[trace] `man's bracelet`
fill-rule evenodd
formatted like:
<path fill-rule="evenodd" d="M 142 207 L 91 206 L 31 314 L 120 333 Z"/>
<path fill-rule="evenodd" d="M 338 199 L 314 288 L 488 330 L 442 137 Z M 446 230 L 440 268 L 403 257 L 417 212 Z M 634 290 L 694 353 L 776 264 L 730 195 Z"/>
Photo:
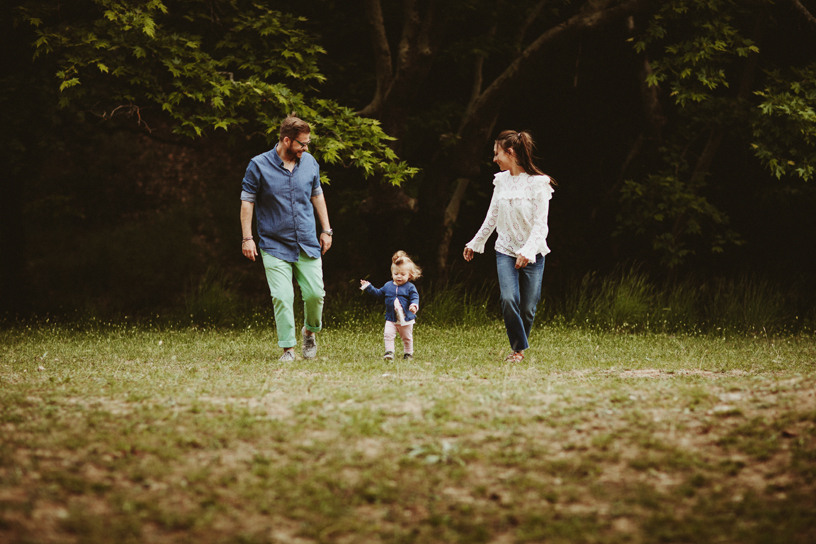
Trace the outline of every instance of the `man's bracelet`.
<path fill-rule="evenodd" d="M 253 237 L 250 237 L 246 238 L 242 238 L 242 244 L 247 241 L 253 240 Z"/>

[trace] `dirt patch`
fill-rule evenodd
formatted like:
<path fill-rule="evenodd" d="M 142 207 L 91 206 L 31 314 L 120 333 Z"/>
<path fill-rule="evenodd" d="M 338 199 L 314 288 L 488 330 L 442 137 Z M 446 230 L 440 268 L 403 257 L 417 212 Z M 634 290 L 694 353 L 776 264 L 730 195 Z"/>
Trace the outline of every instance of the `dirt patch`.
<path fill-rule="evenodd" d="M 290 405 L 293 399 L 282 392 L 266 393 L 264 396 L 259 398 L 253 397 L 225 397 L 203 396 L 197 397 L 199 402 L 206 403 L 218 407 L 233 406 L 242 407 L 253 411 L 258 415 L 263 414 L 264 417 L 275 420 L 283 420 L 291 418 L 293 415 Z"/>
<path fill-rule="evenodd" d="M 59 401 L 65 406 L 76 407 L 85 410 L 99 410 L 110 413 L 112 415 L 127 415 L 133 412 L 134 408 L 139 404 L 109 397 L 69 397 Z"/>
<path fill-rule="evenodd" d="M 370 438 L 364 438 L 357 441 L 357 443 L 353 446 L 354 450 L 362 454 L 365 459 L 374 459 L 380 456 L 385 449 L 384 442 L 382 439 Z"/>

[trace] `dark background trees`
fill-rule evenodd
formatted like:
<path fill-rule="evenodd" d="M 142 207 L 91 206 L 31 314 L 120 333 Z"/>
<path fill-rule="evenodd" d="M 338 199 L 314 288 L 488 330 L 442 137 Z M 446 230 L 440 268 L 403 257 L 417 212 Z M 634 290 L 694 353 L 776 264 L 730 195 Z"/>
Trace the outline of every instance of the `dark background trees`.
<path fill-rule="evenodd" d="M 538 139 L 539 164 L 559 182 L 552 205 L 547 282 L 553 290 L 584 274 L 636 263 L 657 276 L 731 277 L 754 272 L 787 284 L 806 283 L 815 273 L 816 193 L 810 180 L 815 152 L 816 33 L 811 2 L 498 1 L 494 0 L 317 1 L 299 6 L 271 2 L 263 9 L 304 16 L 306 21 L 286 19 L 285 29 L 302 42 L 264 58 L 261 53 L 277 37 L 243 18 L 251 3 L 190 1 L 151 3 L 156 11 L 158 44 L 143 32 L 134 39 L 122 38 L 121 47 L 153 48 L 149 61 L 79 39 L 83 28 L 119 36 L 120 27 L 99 27 L 98 4 L 86 1 L 84 12 L 52 13 L 38 28 L 30 25 L 32 13 L 4 6 L 6 51 L 13 51 L 0 96 L 3 107 L 3 254 L 4 310 L 45 312 L 79 307 L 96 311 L 138 311 L 178 305 L 207 270 L 229 280 L 237 292 L 263 297 L 262 274 L 240 256 L 237 194 L 248 158 L 272 145 L 275 121 L 292 108 L 316 125 L 318 149 L 332 183 L 325 187 L 336 238 L 325 264 L 328 285 L 340 289 L 359 276 L 385 276 L 389 254 L 400 247 L 417 256 L 434 281 L 480 281 L 493 276 L 489 252 L 478 266 L 463 266 L 459 251 L 482 221 L 492 187 L 491 140 L 502 128 L 529 129 Z M 180 54 L 166 36 L 201 36 L 199 52 Z M 369 124 L 355 128 L 353 119 L 375 118 L 394 140 L 384 141 Z M 308 49 L 302 63 L 276 62 L 281 52 Z M 51 42 L 33 62 L 34 42 L 48 30 Z M 58 90 L 72 65 L 82 84 Z M 184 66 L 181 76 L 161 72 L 168 59 Z M 420 171 L 414 177 L 388 155 L 385 148 Z M 382 157 L 368 162 L 353 154 L 356 147 Z M 249 89 L 242 101 L 231 88 L 237 79 Z M 117 62 L 130 78 L 110 76 Z M 300 76 L 285 73 L 291 65 L 305 67 Z M 161 101 L 177 100 L 169 115 Z M 353 145 L 354 130 L 369 131 Z M 220 111 L 213 99 L 227 100 Z"/>
<path fill-rule="evenodd" d="M 330 60 L 325 72 L 344 100 L 387 124 L 400 115 L 401 155 L 423 171 L 402 190 L 418 199 L 415 213 L 387 205 L 402 200 L 383 198 L 382 206 L 365 206 L 362 211 L 379 210 L 384 222 L 406 214 L 413 218 L 401 246 L 410 247 L 417 228 L 432 229 L 434 246 L 424 237 L 412 247 L 438 272 L 459 265 L 458 251 L 445 252 L 441 244 L 450 235 L 451 247 L 460 248 L 479 224 L 490 192 L 490 140 L 500 128 L 531 128 L 536 135 L 544 168 L 561 181 L 552 211 L 554 251 L 548 266 L 563 267 L 571 275 L 637 259 L 655 270 L 673 274 L 732 274 L 780 269 L 766 258 L 782 239 L 800 249 L 783 258 L 786 270 L 808 276 L 814 228 L 807 212 L 792 224 L 789 210 L 814 203 L 807 170 L 813 161 L 813 127 L 774 133 L 786 142 L 767 156 L 757 152 L 776 138 L 765 138 L 757 128 L 769 120 L 776 128 L 812 114 L 813 79 L 792 76 L 791 67 L 812 66 L 816 49 L 811 22 L 801 3 L 729 2 L 386 2 L 360 1 L 330 14 L 345 31 L 325 36 Z M 776 85 L 768 71 L 781 70 L 806 87 L 784 121 L 761 114 L 762 92 L 780 97 L 786 85 Z M 785 163 L 780 147 L 799 150 L 798 164 L 776 179 L 770 166 Z M 416 61 L 418 69 L 402 68 L 404 79 L 414 78 L 389 104 L 385 90 L 400 85 L 399 66 Z M 327 28 L 319 22 L 325 8 L 309 14 L 316 28 Z M 375 231 L 384 232 L 376 217 L 365 222 Z M 806 132 L 809 142 L 788 140 Z M 390 50 L 392 63 L 377 60 Z"/>

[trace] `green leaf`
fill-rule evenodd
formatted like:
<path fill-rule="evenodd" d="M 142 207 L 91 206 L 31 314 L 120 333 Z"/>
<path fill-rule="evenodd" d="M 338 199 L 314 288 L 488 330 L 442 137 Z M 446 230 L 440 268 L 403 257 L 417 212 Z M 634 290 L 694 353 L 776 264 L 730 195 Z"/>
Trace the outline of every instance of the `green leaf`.
<path fill-rule="evenodd" d="M 68 88 L 70 88 L 80 84 L 80 82 L 78 78 L 73 78 L 63 81 L 60 86 L 58 90 L 62 91 Z"/>

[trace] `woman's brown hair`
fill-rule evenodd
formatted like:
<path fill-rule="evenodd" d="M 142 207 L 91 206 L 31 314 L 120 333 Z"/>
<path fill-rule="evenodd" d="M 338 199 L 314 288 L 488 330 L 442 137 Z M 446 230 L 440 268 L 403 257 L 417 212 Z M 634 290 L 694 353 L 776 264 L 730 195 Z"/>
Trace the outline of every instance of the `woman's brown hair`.
<path fill-rule="evenodd" d="M 518 163 L 528 175 L 546 175 L 543 171 L 538 168 L 533 161 L 533 152 L 535 148 L 535 143 L 531 134 L 527 131 L 518 132 L 510 130 L 505 130 L 500 133 L 496 140 L 496 144 L 502 148 L 505 152 L 512 149 Z M 555 180 L 548 176 L 552 185 L 556 185 Z"/>

